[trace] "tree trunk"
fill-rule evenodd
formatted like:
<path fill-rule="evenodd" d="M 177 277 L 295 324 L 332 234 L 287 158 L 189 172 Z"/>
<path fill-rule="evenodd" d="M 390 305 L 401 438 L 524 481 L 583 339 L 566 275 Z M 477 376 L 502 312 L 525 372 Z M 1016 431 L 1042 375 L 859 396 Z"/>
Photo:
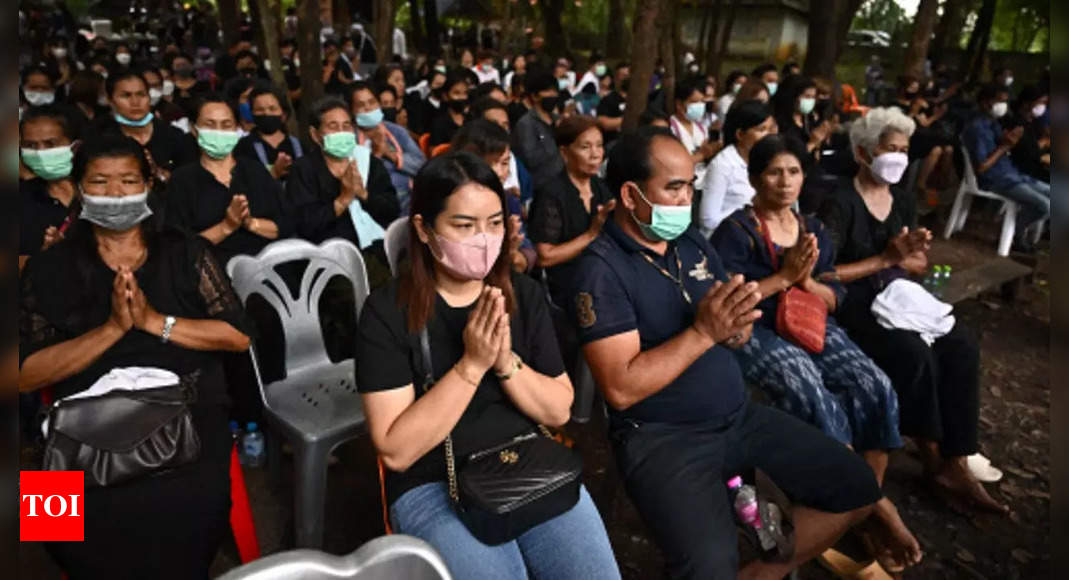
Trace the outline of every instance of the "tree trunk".
<path fill-rule="evenodd" d="M 250 4 L 250 10 L 259 17 L 253 22 L 258 22 L 258 41 L 262 40 L 262 44 L 259 45 L 260 53 L 269 64 L 269 70 L 272 82 L 278 87 L 287 87 L 281 63 L 281 53 L 279 47 L 280 36 L 279 19 L 280 0 L 256 0 Z M 289 128 L 291 132 L 297 130 L 294 115 L 289 114 Z"/>
<path fill-rule="evenodd" d="M 658 54 L 663 64 L 665 73 L 661 81 L 662 89 L 664 93 L 664 105 L 665 111 L 671 113 L 674 109 L 674 95 L 676 80 L 679 75 L 680 58 L 676 51 L 675 32 L 675 17 L 676 11 L 674 2 L 669 1 L 662 4 L 657 17 L 656 25 L 658 37 Z"/>
<path fill-rule="evenodd" d="M 935 32 L 930 51 L 933 56 L 934 65 L 946 61 L 948 51 L 958 49 L 961 36 L 961 31 L 964 27 L 968 9 L 972 3 L 971 0 L 945 0 L 943 7 L 943 14 L 936 26 Z"/>
<path fill-rule="evenodd" d="M 377 42 L 377 52 L 379 64 L 385 64 L 392 61 L 393 53 L 393 26 L 395 14 L 395 0 L 375 0 L 373 8 L 374 24 L 374 37 Z"/>
<path fill-rule="evenodd" d="M 217 0 L 217 6 L 220 25 L 223 36 L 224 50 L 229 48 L 238 38 L 240 33 L 239 28 L 239 17 L 238 0 Z"/>
<path fill-rule="evenodd" d="M 541 7 L 545 32 L 545 41 L 546 53 L 554 58 L 562 56 L 569 52 L 566 35 L 562 23 L 561 17 L 565 7 L 565 0 L 542 0 Z"/>
<path fill-rule="evenodd" d="M 845 5 L 842 13 L 838 18 L 836 33 L 836 61 L 842 53 L 842 49 L 846 44 L 847 36 L 853 21 L 862 3 L 862 0 L 845 0 Z"/>
<path fill-rule="evenodd" d="M 703 55 L 705 71 L 711 70 L 715 62 L 715 51 L 717 50 L 720 25 L 720 16 L 723 12 L 723 6 L 724 0 L 715 0 L 715 5 L 710 1 L 709 9 L 713 12 L 709 28 L 706 32 L 705 47 Z"/>
<path fill-rule="evenodd" d="M 428 49 L 428 54 L 431 60 L 440 56 L 442 47 L 438 14 L 436 0 L 423 0 L 423 13 L 425 21 L 425 27 Z"/>
<path fill-rule="evenodd" d="M 718 47 L 713 62 L 708 71 L 714 75 L 718 82 L 721 80 L 721 70 L 723 61 L 728 52 L 729 42 L 738 7 L 742 0 L 732 0 L 725 22 L 718 41 Z"/>
<path fill-rule="evenodd" d="M 711 0 L 697 0 L 696 5 L 701 15 L 699 31 L 697 38 L 697 44 L 695 48 L 695 54 L 701 63 L 705 64 L 705 57 L 708 51 L 708 46 L 707 33 L 712 13 L 710 4 Z"/>
<path fill-rule="evenodd" d="M 625 17 L 625 11 L 624 0 L 609 0 L 608 22 L 605 49 L 605 58 L 613 62 L 625 59 L 627 56 Z"/>
<path fill-rule="evenodd" d="M 971 34 L 966 51 L 964 63 L 967 71 L 967 84 L 976 81 L 982 72 L 984 57 L 989 41 L 998 0 L 983 0 L 977 19 L 976 24 Z"/>
<path fill-rule="evenodd" d="M 299 135 L 304 136 L 308 134 L 308 120 L 314 103 L 324 94 L 322 53 L 319 38 L 321 24 L 318 0 L 299 0 L 297 6 L 298 26 L 297 39 L 301 65 L 300 69 L 301 91 L 299 122 Z"/>
<path fill-rule="evenodd" d="M 656 26 L 657 18 L 662 2 L 668 0 L 637 0 L 633 23 L 633 36 L 630 89 L 627 100 L 623 122 L 623 129 L 633 129 L 637 127 L 639 117 L 646 108 L 648 100 L 648 88 L 653 75 L 657 51 L 657 31 Z"/>
<path fill-rule="evenodd" d="M 335 35 L 339 37 L 348 36 L 352 22 L 351 12 L 348 0 L 332 0 L 332 24 Z"/>
<path fill-rule="evenodd" d="M 410 13 L 410 30 L 412 42 L 417 52 L 428 53 L 428 48 L 423 27 L 423 23 L 419 0 L 408 0 Z"/>
<path fill-rule="evenodd" d="M 811 3 L 811 9 L 809 14 L 806 55 L 803 67 L 803 73 L 809 77 L 822 77 L 830 79 L 835 78 L 835 64 L 839 50 L 839 43 L 837 35 L 827 33 L 831 31 L 838 31 L 843 18 L 853 18 L 853 13 L 843 14 L 848 9 L 847 0 L 827 0 L 826 5 L 818 7 L 816 2 Z"/>
<path fill-rule="evenodd" d="M 927 57 L 932 34 L 938 16 L 937 12 L 939 0 L 921 0 L 915 17 L 911 40 L 904 59 L 903 68 L 903 73 L 919 78 L 923 77 L 925 61 Z"/>

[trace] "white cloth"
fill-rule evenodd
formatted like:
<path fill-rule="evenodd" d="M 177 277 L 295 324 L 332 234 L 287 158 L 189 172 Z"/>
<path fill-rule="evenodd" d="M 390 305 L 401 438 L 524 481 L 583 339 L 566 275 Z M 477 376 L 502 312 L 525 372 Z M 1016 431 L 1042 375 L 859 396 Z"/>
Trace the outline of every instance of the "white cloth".
<path fill-rule="evenodd" d="M 407 52 L 406 35 L 400 28 L 394 28 L 393 33 L 393 54 L 400 57 L 402 61 L 408 58 Z"/>
<path fill-rule="evenodd" d="M 717 107 L 720 118 L 726 118 L 728 112 L 735 100 L 735 93 L 730 92 L 725 94 L 719 98 Z"/>
<path fill-rule="evenodd" d="M 376 241 L 384 239 L 385 231 L 362 207 L 360 200 L 354 197 L 348 209 L 352 221 L 356 232 L 361 250 L 365 250 Z M 366 187 L 370 168 L 371 148 L 361 145 L 357 145 L 353 154 L 353 158 L 357 163 L 357 168 L 361 176 L 364 186 Z"/>
<path fill-rule="evenodd" d="M 710 162 L 706 170 L 704 183 L 702 187 L 702 198 L 699 210 L 699 228 L 703 236 L 708 237 L 727 216 L 750 203 L 756 193 L 749 179 L 746 163 L 738 152 L 735 145 L 729 145 L 720 151 Z"/>
<path fill-rule="evenodd" d="M 596 91 L 600 88 L 600 82 L 597 76 L 591 71 L 587 71 L 576 86 L 573 94 L 577 94 L 581 93 L 585 85 L 589 83 L 593 83 Z"/>
<path fill-rule="evenodd" d="M 519 189 L 520 185 L 518 178 L 518 171 L 516 158 L 514 153 L 510 150 L 509 174 L 503 185 L 503 187 L 506 191 L 512 188 Z"/>
<path fill-rule="evenodd" d="M 899 279 L 892 282 L 876 297 L 871 306 L 871 310 L 878 323 L 885 328 L 917 332 L 929 346 L 938 338 L 950 332 L 954 327 L 955 319 L 951 314 L 952 306 L 939 300 L 920 285 L 907 279 Z"/>
<path fill-rule="evenodd" d="M 496 85 L 501 86 L 500 72 L 492 66 L 489 71 L 484 72 L 481 68 L 481 66 L 476 66 L 471 69 L 478 78 L 480 84 L 488 82 L 492 82 Z"/>
<path fill-rule="evenodd" d="M 707 133 L 705 127 L 700 123 L 691 123 L 691 129 L 688 130 L 683 123 L 674 114 L 670 119 L 670 127 L 672 132 L 682 143 L 689 153 L 693 154 L 699 150 L 705 143 L 707 139 Z M 699 189 L 703 188 L 708 163 L 702 162 L 695 164 L 695 187 Z"/>
<path fill-rule="evenodd" d="M 171 386 L 179 384 L 180 380 L 177 374 L 168 370 L 150 367 L 124 367 L 113 369 L 98 379 L 90 388 L 64 398 L 60 400 L 69 400 L 98 397 L 105 395 L 115 390 L 125 390 L 136 391 Z M 42 423 L 42 434 L 47 437 L 48 431 L 48 418 Z"/>

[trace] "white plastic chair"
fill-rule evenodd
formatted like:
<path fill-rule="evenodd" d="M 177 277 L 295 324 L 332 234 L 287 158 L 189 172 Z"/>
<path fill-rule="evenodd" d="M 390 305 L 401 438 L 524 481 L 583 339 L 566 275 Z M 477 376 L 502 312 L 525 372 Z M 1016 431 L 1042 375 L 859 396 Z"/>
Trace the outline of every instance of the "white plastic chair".
<path fill-rule="evenodd" d="M 264 405 L 265 419 L 294 446 L 296 472 L 295 507 L 296 539 L 297 547 L 321 547 L 323 537 L 327 466 L 329 454 L 336 446 L 362 434 L 366 415 L 356 388 L 354 360 L 350 359 L 337 363 L 331 361 L 325 348 L 319 314 L 319 301 L 328 282 L 337 275 L 351 281 L 357 315 L 369 292 L 364 262 L 358 249 L 349 241 L 338 239 L 329 240 L 318 246 L 302 240 L 291 239 L 272 243 L 256 256 L 236 256 L 226 265 L 233 287 L 244 304 L 252 294 L 259 294 L 277 311 L 282 323 L 285 345 L 285 378 L 265 385 L 253 347 L 249 350 Z M 300 282 L 298 297 L 294 296 L 276 269 L 279 265 L 303 260 L 309 261 Z"/>
<path fill-rule="evenodd" d="M 402 255 L 408 244 L 408 231 L 409 217 L 402 216 L 396 219 L 387 227 L 384 237 L 384 250 L 392 276 L 395 277 L 399 276 L 398 268 Z"/>
<path fill-rule="evenodd" d="M 980 189 L 977 180 L 972 161 L 970 152 L 962 142 L 964 165 L 964 172 L 943 235 L 944 239 L 948 239 L 955 233 L 963 229 L 970 209 L 973 197 L 979 197 L 991 199 L 1001 202 L 1000 213 L 1003 217 L 1000 238 L 998 246 L 998 255 L 1003 257 L 1008 256 L 1014 236 L 1019 206 L 1016 202 L 996 193 Z"/>
<path fill-rule="evenodd" d="M 350 554 L 343 556 L 336 556 L 313 550 L 303 549 L 274 554 L 229 571 L 216 580 L 452 580 L 451 575 L 441 557 L 434 548 L 422 540 L 409 536 L 395 534 L 371 540 Z"/>

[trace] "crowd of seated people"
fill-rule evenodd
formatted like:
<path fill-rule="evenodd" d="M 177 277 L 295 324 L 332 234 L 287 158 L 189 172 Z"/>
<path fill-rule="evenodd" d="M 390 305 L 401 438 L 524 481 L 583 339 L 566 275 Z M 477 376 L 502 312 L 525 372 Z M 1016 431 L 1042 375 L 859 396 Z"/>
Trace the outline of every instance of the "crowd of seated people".
<path fill-rule="evenodd" d="M 20 390 L 27 399 L 47 389 L 58 399 L 86 390 L 114 367 L 144 366 L 200 375 L 193 419 L 204 446 L 199 460 L 174 472 L 88 493 L 85 544 L 50 544 L 48 550 L 71 577 L 204 577 L 226 533 L 228 418 L 251 419 L 259 396 L 245 350 L 275 330 L 252 305 L 242 309 L 224 272 L 228 259 L 258 253 L 277 240 L 346 240 L 362 252 L 372 292 L 361 310 L 328 307 L 327 323 L 348 329 L 327 348 L 355 362 L 371 440 L 383 463 L 386 510 L 393 530 L 422 538 L 438 549 L 457 578 L 620 578 L 605 525 L 584 486 L 569 507 L 495 546 L 484 544 L 452 507 L 445 448 L 461 456 L 540 427 L 557 428 L 569 422 L 577 360 L 585 361 L 605 403 L 609 441 L 625 488 L 663 554 L 671 578 L 780 577 L 822 553 L 854 526 L 881 567 L 896 573 L 920 562 L 924 548 L 882 490 L 890 453 L 912 438 L 932 487 L 953 509 L 1008 511 L 977 479 L 967 459 L 980 451 L 980 351 L 972 330 L 959 323 L 936 337 L 879 324 L 871 310 L 878 296 L 898 280 L 924 276 L 932 234 L 918 224 L 917 204 L 956 186 L 967 154 L 981 187 L 1020 204 L 1017 248 L 1030 251 L 1034 232 L 1050 214 L 1049 82 L 1015 88 L 1007 70 L 982 87 L 959 87 L 944 68 L 932 79 L 903 78 L 893 102 L 863 112 L 844 109 L 842 84 L 801 75 L 795 63 L 730 72 L 718 85 L 689 62 L 669 102 L 656 78 L 637 130 L 622 127 L 633 88 L 627 61 L 551 59 L 539 48 L 504 59 L 487 50 L 385 64 L 370 73 L 350 37 L 325 38 L 322 97 L 302 90 L 295 40 L 282 42 L 285 86 L 275 86 L 247 38 L 234 42 L 213 60 L 179 41 L 144 44 L 47 42 L 20 75 Z M 791 499 L 796 544 L 789 560 L 740 562 L 728 478 L 761 470 Z M 824 321 L 821 350 L 806 349 L 779 328 L 776 311 L 796 291 L 813 296 Z M 409 256 L 394 277 L 385 254 L 386 229 L 405 218 Z M 421 364 L 416 353 L 425 332 L 434 356 Z M 168 506 L 152 521 L 141 517 L 150 504 Z M 911 162 L 918 178 L 904 184 Z"/>

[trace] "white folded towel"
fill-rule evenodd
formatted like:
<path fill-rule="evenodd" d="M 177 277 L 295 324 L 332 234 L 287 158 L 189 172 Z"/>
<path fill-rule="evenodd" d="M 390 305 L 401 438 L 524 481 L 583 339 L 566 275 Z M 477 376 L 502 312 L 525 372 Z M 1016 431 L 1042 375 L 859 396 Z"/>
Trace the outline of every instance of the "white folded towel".
<path fill-rule="evenodd" d="M 919 333 L 924 341 L 930 345 L 938 338 L 948 333 L 954 327 L 955 319 L 951 314 L 952 306 L 937 299 L 919 284 L 906 279 L 899 279 L 890 283 L 876 298 L 872 303 L 871 310 L 878 323 L 885 328 L 906 330 Z"/>

